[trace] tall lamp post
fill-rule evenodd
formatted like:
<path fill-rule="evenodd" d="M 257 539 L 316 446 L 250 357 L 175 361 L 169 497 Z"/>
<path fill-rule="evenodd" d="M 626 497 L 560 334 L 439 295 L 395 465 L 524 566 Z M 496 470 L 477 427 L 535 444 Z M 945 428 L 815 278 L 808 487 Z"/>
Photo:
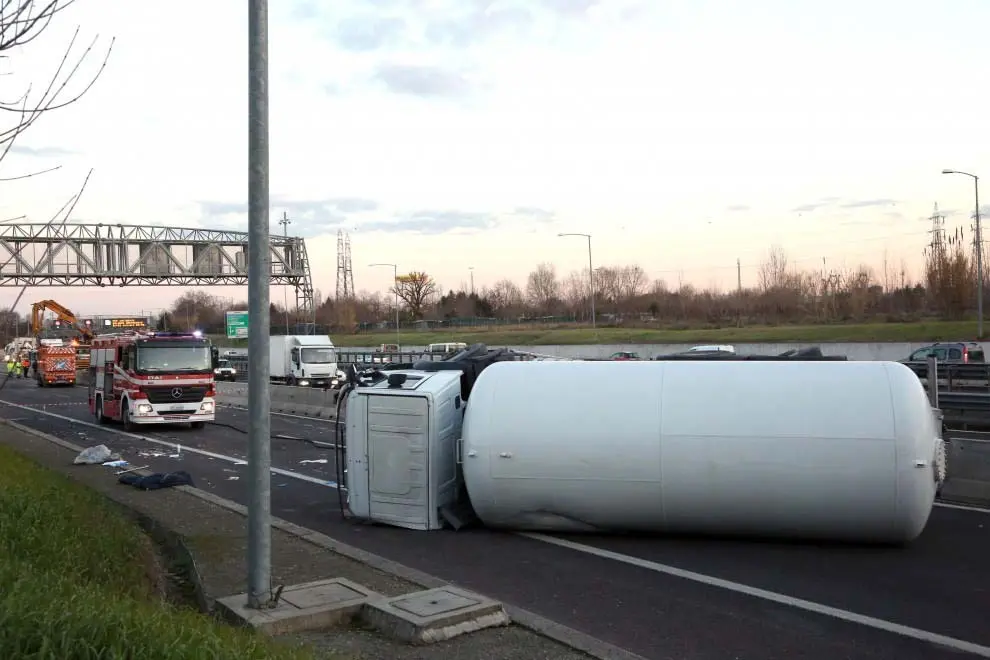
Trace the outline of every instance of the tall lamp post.
<path fill-rule="evenodd" d="M 941 174 L 958 174 L 971 177 L 974 183 L 975 205 L 976 244 L 977 264 L 977 283 L 978 339 L 983 340 L 983 251 L 981 219 L 979 196 L 979 177 L 971 173 L 949 169 L 943 169 Z"/>
<path fill-rule="evenodd" d="M 399 319 L 399 307 L 398 282 L 397 265 L 392 263 L 374 263 L 369 265 L 369 267 L 391 267 L 393 270 L 393 290 L 395 297 L 395 313 L 396 335 L 397 347 L 398 345 L 401 349 Z"/>
<path fill-rule="evenodd" d="M 591 235 L 583 233 L 559 233 L 557 237 L 576 236 L 587 238 L 588 254 L 588 258 L 590 293 L 591 315 L 593 330 L 596 330 L 595 294 L 593 273 L 592 256 Z"/>

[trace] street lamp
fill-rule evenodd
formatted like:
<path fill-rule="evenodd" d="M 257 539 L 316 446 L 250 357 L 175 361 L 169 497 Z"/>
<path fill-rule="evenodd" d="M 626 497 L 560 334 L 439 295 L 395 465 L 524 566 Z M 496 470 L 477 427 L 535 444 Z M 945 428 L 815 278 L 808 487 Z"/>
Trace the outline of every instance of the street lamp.
<path fill-rule="evenodd" d="M 400 335 L 399 320 L 399 309 L 398 282 L 397 265 L 392 263 L 374 263 L 369 265 L 369 267 L 391 267 L 393 270 L 393 289 L 395 297 L 395 312 L 396 336 L 397 346 L 401 349 L 401 343 L 399 340 Z"/>
<path fill-rule="evenodd" d="M 977 279 L 978 331 L 978 339 L 983 340 L 983 259 L 981 218 L 979 196 L 979 177 L 971 173 L 949 169 L 943 169 L 941 174 L 958 174 L 970 177 L 974 180 L 975 208 L 976 243 L 977 249 Z"/>
<path fill-rule="evenodd" d="M 593 330 L 596 330 L 595 294 L 593 273 L 592 258 L 591 235 L 583 233 L 559 233 L 557 237 L 574 236 L 584 237 L 587 239 L 588 249 L 589 280 L 590 286 L 591 316 Z"/>

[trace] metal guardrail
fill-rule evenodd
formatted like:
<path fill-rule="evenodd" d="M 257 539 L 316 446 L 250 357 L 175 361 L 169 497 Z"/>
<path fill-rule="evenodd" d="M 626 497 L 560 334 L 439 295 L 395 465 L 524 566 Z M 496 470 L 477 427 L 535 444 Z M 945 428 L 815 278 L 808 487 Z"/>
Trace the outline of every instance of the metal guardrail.
<path fill-rule="evenodd" d="M 990 394 L 990 363 L 969 364 L 939 363 L 937 367 L 937 375 L 939 391 L 980 392 Z M 929 367 L 926 362 L 905 362 L 904 364 L 912 370 L 927 387 Z"/>

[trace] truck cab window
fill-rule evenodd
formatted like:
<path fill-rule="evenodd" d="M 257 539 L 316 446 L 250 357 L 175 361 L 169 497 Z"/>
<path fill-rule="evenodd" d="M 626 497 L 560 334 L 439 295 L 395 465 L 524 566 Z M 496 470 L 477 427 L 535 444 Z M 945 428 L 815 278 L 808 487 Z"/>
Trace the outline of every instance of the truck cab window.
<path fill-rule="evenodd" d="M 298 364 L 299 360 L 299 349 L 294 347 L 291 351 L 291 359 L 294 364 Z"/>

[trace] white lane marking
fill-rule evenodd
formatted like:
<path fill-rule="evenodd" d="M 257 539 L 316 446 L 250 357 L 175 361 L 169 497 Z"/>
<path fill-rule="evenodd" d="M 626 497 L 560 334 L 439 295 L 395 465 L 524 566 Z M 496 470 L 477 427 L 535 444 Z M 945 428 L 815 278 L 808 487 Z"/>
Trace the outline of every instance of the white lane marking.
<path fill-rule="evenodd" d="M 317 422 L 336 425 L 337 421 L 334 419 L 325 419 L 285 413 L 275 412 L 274 411 L 270 413 L 272 415 L 297 419 L 301 419 L 313 422 Z M 220 403 L 218 407 L 247 412 L 248 409 L 243 407 Z"/>
<path fill-rule="evenodd" d="M 519 536 L 653 571 L 750 596 L 880 630 L 969 653 L 990 659 L 990 647 L 915 628 L 802 599 L 699 573 L 575 542 L 537 533 L 517 532 Z"/>
<path fill-rule="evenodd" d="M 943 508 L 975 512 L 986 514 L 990 514 L 990 509 L 986 508 L 968 505 L 962 505 L 943 502 L 935 502 L 934 506 Z"/>
<path fill-rule="evenodd" d="M 108 427 L 28 406 L 7 401 L 0 400 L 1 404 L 66 421 L 76 424 L 117 434 L 121 436 L 175 449 L 176 443 Z M 345 490 L 335 482 L 271 466 L 271 473 L 336 489 Z M 183 451 L 239 465 L 246 465 L 246 460 L 188 446 L 182 445 Z"/>

